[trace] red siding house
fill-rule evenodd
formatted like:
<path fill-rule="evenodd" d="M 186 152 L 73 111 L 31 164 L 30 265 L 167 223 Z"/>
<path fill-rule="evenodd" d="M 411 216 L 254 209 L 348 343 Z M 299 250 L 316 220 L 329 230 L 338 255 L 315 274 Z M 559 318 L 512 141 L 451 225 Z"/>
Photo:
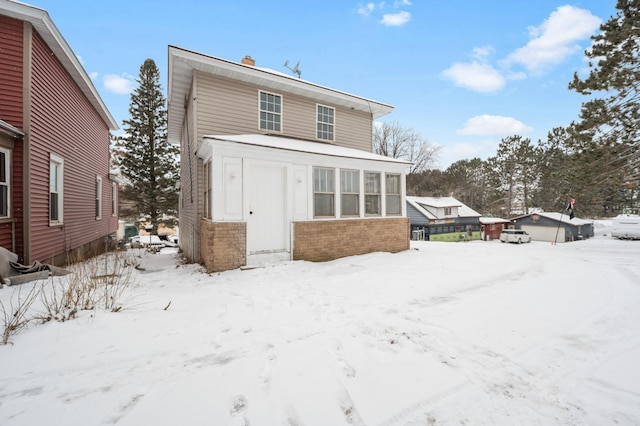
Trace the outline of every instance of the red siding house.
<path fill-rule="evenodd" d="M 70 254 L 79 250 L 96 250 L 105 245 L 106 238 L 117 231 L 117 184 L 109 173 L 109 131 L 119 129 L 83 67 L 44 9 L 9 0 L 0 0 L 0 246 L 18 254 L 20 263 L 29 264 L 35 260 L 64 264 Z"/>
<path fill-rule="evenodd" d="M 499 218 L 491 217 L 480 217 L 479 221 L 481 226 L 482 234 L 482 239 L 486 241 L 499 240 L 501 234 L 503 229 L 506 229 L 511 222 L 508 220 Z"/>

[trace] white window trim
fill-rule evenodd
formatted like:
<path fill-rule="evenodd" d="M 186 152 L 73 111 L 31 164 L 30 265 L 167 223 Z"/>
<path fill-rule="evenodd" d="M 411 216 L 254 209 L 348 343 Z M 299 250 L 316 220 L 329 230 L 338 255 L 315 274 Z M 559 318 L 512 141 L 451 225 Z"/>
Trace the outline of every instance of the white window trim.
<path fill-rule="evenodd" d="M 351 218 L 360 217 L 362 212 L 361 205 L 361 201 L 362 175 L 361 170 L 345 168 L 341 168 L 339 171 L 340 183 L 339 181 L 340 189 L 340 217 Z M 356 173 L 358 177 L 358 181 L 357 192 L 343 192 L 342 171 L 348 172 L 352 172 Z M 342 195 L 356 195 L 358 200 L 357 207 L 358 212 L 355 214 L 345 214 L 343 210 Z"/>
<path fill-rule="evenodd" d="M 112 190 L 111 215 L 112 217 L 116 217 L 118 212 L 118 203 L 117 205 L 118 197 L 118 185 L 116 182 L 112 182 Z"/>
<path fill-rule="evenodd" d="M 6 199 L 7 215 L 5 216 L 0 216 L 0 218 L 7 218 L 11 217 L 11 150 L 0 148 L 0 152 L 5 153 L 5 160 L 6 164 L 5 165 L 6 181 L 1 184 L 8 186 L 7 187 L 7 201 Z"/>
<path fill-rule="evenodd" d="M 64 211 L 64 159 L 56 154 L 50 153 L 50 165 L 55 163 L 58 167 L 58 179 L 57 183 L 58 205 L 58 219 L 54 221 L 50 220 L 50 225 L 60 225 L 64 223 L 64 219 L 63 215 Z M 50 194 L 51 188 L 51 176 L 49 175 L 49 189 L 48 193 Z M 49 199 L 49 210 L 51 207 L 51 203 Z M 51 216 L 49 211 L 49 213 L 49 219 Z"/>
<path fill-rule="evenodd" d="M 258 129 L 261 131 L 270 132 L 283 133 L 284 125 L 284 95 L 276 93 L 263 90 L 258 90 L 258 113 L 257 117 L 258 123 Z M 278 113 L 280 120 L 280 130 L 274 130 L 263 128 L 261 126 L 261 118 L 260 116 L 262 111 L 261 106 L 261 95 L 262 93 L 270 95 L 277 96 L 280 98 L 280 113 Z M 270 113 L 272 112 L 266 111 L 264 111 Z"/>
<path fill-rule="evenodd" d="M 313 217 L 319 219 L 335 218 L 339 207 L 336 195 L 337 194 L 337 190 L 336 186 L 339 185 L 339 178 L 336 178 L 337 173 L 335 168 L 329 167 L 318 166 L 314 166 L 312 169 L 312 183 L 311 183 L 313 202 Z M 333 188 L 332 192 L 316 191 L 315 188 L 315 170 L 326 170 L 330 171 L 333 175 Z M 315 194 L 320 194 L 331 195 L 333 199 L 333 215 L 316 215 Z"/>
<path fill-rule="evenodd" d="M 378 171 L 364 170 L 363 175 L 363 181 L 364 189 L 363 198 L 365 202 L 364 205 L 364 212 L 363 212 L 366 217 L 379 217 L 383 216 L 383 212 L 385 206 L 383 205 L 385 196 L 384 191 L 384 173 Z M 368 193 L 366 190 L 366 175 L 369 174 L 377 174 L 379 177 L 379 182 L 378 193 Z M 379 201 L 378 206 L 378 213 L 368 213 L 366 210 L 366 200 L 367 196 L 377 196 Z"/>
<path fill-rule="evenodd" d="M 95 205 L 96 220 L 102 220 L 102 176 L 96 175 L 95 190 L 96 190 L 95 199 L 96 204 Z"/>
<path fill-rule="evenodd" d="M 211 220 L 213 213 L 212 204 L 212 164 L 211 159 L 203 163 L 203 204 L 203 218 Z"/>
<path fill-rule="evenodd" d="M 385 216 L 402 216 L 402 174 L 398 173 L 394 173 L 388 172 L 390 173 L 385 173 L 384 180 L 384 189 L 385 211 Z M 398 182 L 399 184 L 398 193 L 394 193 L 390 194 L 387 187 L 387 176 L 398 176 Z M 398 204 L 400 208 L 399 212 L 395 213 L 388 213 L 388 207 L 387 198 L 390 196 L 398 197 Z"/>
<path fill-rule="evenodd" d="M 336 109 L 330 106 L 321 104 L 316 104 L 316 139 L 323 141 L 336 141 Z M 329 124 L 332 126 L 332 138 L 330 139 L 320 138 L 318 135 L 318 124 L 328 124 L 330 123 L 325 123 L 318 120 L 318 108 L 320 107 L 328 108 L 333 111 L 333 124 Z"/>

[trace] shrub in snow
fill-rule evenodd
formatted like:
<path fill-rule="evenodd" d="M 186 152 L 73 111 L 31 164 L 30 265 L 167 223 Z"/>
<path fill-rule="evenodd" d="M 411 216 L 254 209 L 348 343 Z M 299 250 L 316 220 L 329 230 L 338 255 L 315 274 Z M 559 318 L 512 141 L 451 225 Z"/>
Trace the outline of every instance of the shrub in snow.
<path fill-rule="evenodd" d="M 4 345 L 8 344 L 10 337 L 18 333 L 23 328 L 27 326 L 34 318 L 29 312 L 32 305 L 37 300 L 42 288 L 42 284 L 36 283 L 20 285 L 14 288 L 9 300 L 5 305 L 0 299 L 0 312 L 2 315 L 2 334 L 1 343 Z"/>

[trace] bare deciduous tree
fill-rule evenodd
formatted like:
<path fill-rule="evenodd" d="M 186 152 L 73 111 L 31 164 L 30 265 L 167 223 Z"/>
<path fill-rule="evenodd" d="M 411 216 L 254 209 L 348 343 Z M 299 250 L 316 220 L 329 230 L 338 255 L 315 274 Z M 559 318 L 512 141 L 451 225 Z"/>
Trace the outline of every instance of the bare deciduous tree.
<path fill-rule="evenodd" d="M 442 150 L 441 146 L 429 143 L 420 134 L 409 128 L 405 128 L 395 121 L 390 122 L 378 123 L 374 126 L 373 140 L 374 152 L 381 155 L 406 160 L 413 163 L 409 173 L 418 173 L 435 166 L 438 156 Z"/>

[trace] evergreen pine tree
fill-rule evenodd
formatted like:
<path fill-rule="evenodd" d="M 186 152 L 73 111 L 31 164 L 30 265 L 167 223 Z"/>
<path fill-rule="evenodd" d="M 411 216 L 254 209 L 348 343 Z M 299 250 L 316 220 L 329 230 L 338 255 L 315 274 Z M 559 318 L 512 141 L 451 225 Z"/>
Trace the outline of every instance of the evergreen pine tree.
<path fill-rule="evenodd" d="M 171 219 L 177 214 L 178 200 L 177 182 L 179 177 L 178 168 L 178 149 L 167 142 L 167 118 L 166 101 L 161 91 L 158 68 L 152 59 L 147 59 L 141 67 L 137 82 L 139 86 L 131 95 L 129 111 L 131 118 L 123 121 L 125 135 L 119 138 L 119 146 L 123 151 L 120 160 L 120 170 L 130 183 L 122 187 L 121 196 L 123 207 L 128 203 L 138 217 L 142 216 L 149 220 L 153 227 L 152 233 L 156 234 L 160 220 L 170 226 L 174 225 Z M 170 219 L 163 219 L 163 215 L 167 215 Z"/>
<path fill-rule="evenodd" d="M 628 183 L 640 180 L 640 156 L 639 152 L 640 128 L 640 62 L 638 58 L 638 52 L 640 48 L 640 0 L 618 0 L 616 5 L 617 13 L 601 26 L 599 34 L 592 36 L 593 45 L 585 54 L 590 60 L 590 74 L 582 80 L 576 72 L 568 88 L 593 98 L 583 104 L 580 116 L 581 121 L 574 126 L 576 138 L 581 138 L 592 145 L 588 149 L 606 151 L 598 166 L 611 172 L 621 172 L 623 179 L 616 184 L 626 188 Z M 607 178 L 606 185 L 616 187 L 615 183 Z M 618 163 L 613 168 L 611 161 Z M 609 193 L 604 198 L 611 198 Z M 602 180 L 609 177 L 603 175 Z"/>

